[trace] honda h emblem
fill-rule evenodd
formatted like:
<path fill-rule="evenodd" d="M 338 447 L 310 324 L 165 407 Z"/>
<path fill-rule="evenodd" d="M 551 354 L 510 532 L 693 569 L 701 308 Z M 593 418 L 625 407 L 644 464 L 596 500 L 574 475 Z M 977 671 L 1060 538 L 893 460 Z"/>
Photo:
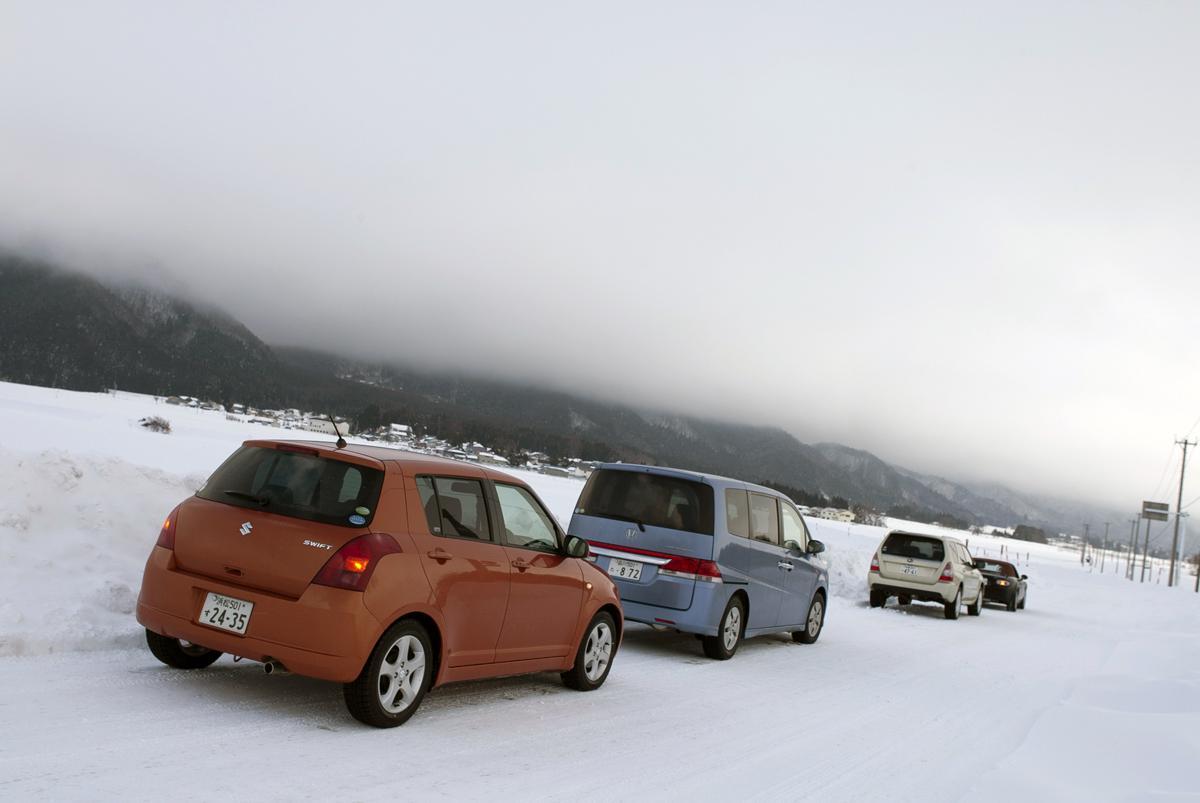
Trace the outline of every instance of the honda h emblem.
<path fill-rule="evenodd" d="M 628 528 L 625 533 L 627 540 L 632 540 L 635 538 L 636 532 L 633 528 Z"/>
<path fill-rule="evenodd" d="M 251 523 L 247 521 L 242 523 L 239 529 L 240 534 L 244 536 L 249 535 L 252 531 L 253 527 Z"/>

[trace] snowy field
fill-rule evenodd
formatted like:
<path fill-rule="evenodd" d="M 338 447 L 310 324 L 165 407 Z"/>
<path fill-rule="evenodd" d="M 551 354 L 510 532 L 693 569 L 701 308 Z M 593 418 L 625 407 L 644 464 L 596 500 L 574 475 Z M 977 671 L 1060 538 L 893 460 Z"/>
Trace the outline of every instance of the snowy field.
<path fill-rule="evenodd" d="M 707 661 L 693 638 L 632 625 L 606 685 L 594 694 L 568 691 L 553 674 L 460 684 L 433 691 L 413 720 L 400 729 L 376 732 L 349 719 L 338 686 L 291 676 L 265 676 L 258 665 L 224 658 L 208 670 L 188 674 L 166 669 L 149 656 L 132 613 L 144 561 L 165 514 L 242 440 L 251 437 L 321 437 L 226 421 L 223 414 L 183 409 L 131 394 L 87 394 L 0 384 L 0 800 L 201 798 L 316 799 L 727 799 L 947 801 L 952 800 L 1200 800 L 1200 599 L 1189 590 L 1129 583 L 1113 566 L 1081 568 L 1077 552 L 989 537 L 970 537 L 975 555 L 1012 549 L 1030 579 L 1029 608 L 1016 614 L 991 606 L 979 617 L 945 621 L 938 606 L 867 609 L 864 574 L 884 529 L 810 520 L 815 536 L 827 542 L 833 595 L 824 634 L 816 645 L 800 646 L 781 636 L 750 640 L 729 663 Z M 524 474 L 565 524 L 581 487 L 579 481 Z M 149 433 L 136 425 L 147 414 L 171 420 L 171 435 Z"/>

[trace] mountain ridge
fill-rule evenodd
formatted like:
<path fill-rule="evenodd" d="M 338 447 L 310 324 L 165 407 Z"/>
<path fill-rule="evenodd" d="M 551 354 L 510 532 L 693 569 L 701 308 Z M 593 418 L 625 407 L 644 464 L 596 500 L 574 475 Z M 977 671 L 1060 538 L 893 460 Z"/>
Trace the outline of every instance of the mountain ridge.
<path fill-rule="evenodd" d="M 1025 524 L 1057 530 L 1078 526 L 1081 515 L 1106 515 L 1096 507 L 1019 493 L 1001 485 L 959 483 L 892 465 L 866 450 L 830 443 L 805 444 L 780 427 L 747 425 L 609 403 L 554 390 L 403 366 L 401 354 L 393 362 L 365 361 L 318 350 L 268 345 L 232 316 L 159 291 L 131 285 L 107 285 L 89 277 L 19 257 L 0 255 L 0 379 L 87 391 L 116 387 L 161 395 L 184 393 L 225 402 L 239 401 L 257 406 L 295 406 L 339 412 L 366 425 L 400 419 L 452 440 L 478 440 L 506 450 L 525 448 L 586 458 L 669 464 L 842 497 L 881 510 L 901 505 L 974 523 L 1007 526 Z"/>

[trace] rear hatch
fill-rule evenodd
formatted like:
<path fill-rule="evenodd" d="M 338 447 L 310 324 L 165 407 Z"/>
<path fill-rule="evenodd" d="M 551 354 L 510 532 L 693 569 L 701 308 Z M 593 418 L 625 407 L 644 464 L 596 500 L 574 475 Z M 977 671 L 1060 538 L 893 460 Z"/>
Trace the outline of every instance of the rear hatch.
<path fill-rule="evenodd" d="M 619 585 L 622 600 L 680 610 L 690 608 L 696 579 L 677 575 L 692 567 L 671 558 L 690 558 L 711 562 L 713 554 L 713 489 L 705 483 L 640 467 L 624 469 L 604 468 L 593 472 L 580 497 L 569 527 L 570 533 L 589 541 L 598 566 L 609 573 Z"/>
<path fill-rule="evenodd" d="M 913 534 L 896 532 L 889 535 L 880 548 L 880 574 L 882 578 L 928 584 L 936 584 L 946 562 L 945 544 L 938 538 Z"/>
<path fill-rule="evenodd" d="M 347 542 L 368 532 L 383 481 L 383 464 L 353 456 L 361 462 L 326 456 L 326 451 L 292 444 L 247 445 L 238 450 L 218 469 L 199 492 L 180 507 L 175 540 L 175 559 L 180 570 L 232 584 L 298 598 L 333 554 Z"/>

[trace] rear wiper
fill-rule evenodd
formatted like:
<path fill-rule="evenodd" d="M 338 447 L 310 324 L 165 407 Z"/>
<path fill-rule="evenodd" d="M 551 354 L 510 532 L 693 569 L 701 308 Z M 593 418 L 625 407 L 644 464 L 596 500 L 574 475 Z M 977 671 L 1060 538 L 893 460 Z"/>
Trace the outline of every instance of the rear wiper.
<path fill-rule="evenodd" d="M 224 490 L 223 494 L 247 500 L 255 503 L 262 507 L 267 506 L 272 501 L 268 498 L 249 493 L 236 490 Z"/>
<path fill-rule="evenodd" d="M 645 532 L 645 526 L 642 521 L 636 518 L 617 514 L 605 513 L 603 514 L 597 514 L 608 518 L 630 522 L 636 524 L 642 532 Z"/>

